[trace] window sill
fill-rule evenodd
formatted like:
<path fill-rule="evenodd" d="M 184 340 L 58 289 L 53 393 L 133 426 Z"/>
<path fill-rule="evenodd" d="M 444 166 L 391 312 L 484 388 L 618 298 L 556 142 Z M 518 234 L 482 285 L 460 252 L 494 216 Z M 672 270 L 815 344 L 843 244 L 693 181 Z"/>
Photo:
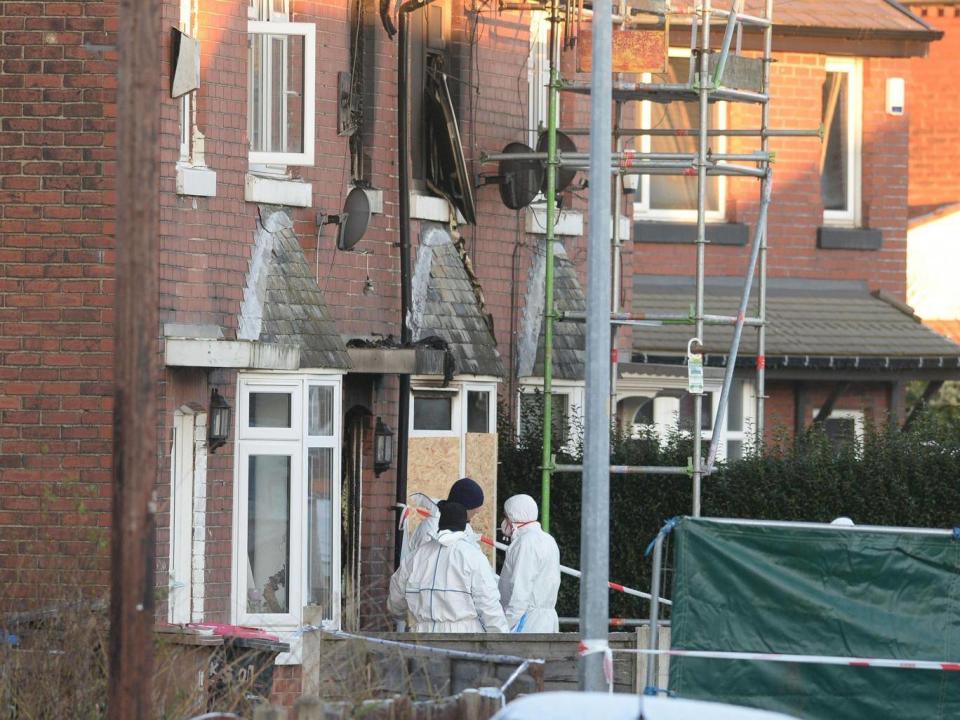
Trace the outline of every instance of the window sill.
<path fill-rule="evenodd" d="M 261 176 L 248 172 L 245 177 L 245 201 L 252 202 L 297 207 L 312 207 L 312 185 L 299 180 L 270 178 Z"/>
<path fill-rule="evenodd" d="M 216 197 L 216 172 L 208 167 L 195 166 L 185 163 L 178 163 L 176 171 L 176 190 L 178 195 L 204 197 Z"/>
<path fill-rule="evenodd" d="M 634 223 L 634 242 L 641 243 L 666 244 L 694 244 L 696 240 L 697 227 L 695 222 L 639 221 Z M 707 242 L 714 245 L 745 246 L 749 238 L 749 227 L 743 223 L 714 222 L 706 224 L 706 238 Z"/>
<path fill-rule="evenodd" d="M 584 231 L 584 222 L 582 212 L 570 210 L 561 210 L 557 215 L 554 232 L 558 236 L 582 236 Z M 539 235 L 546 235 L 546 206 L 530 206 L 526 208 L 525 223 L 525 233 Z"/>
<path fill-rule="evenodd" d="M 817 248 L 822 249 L 855 250 L 876 251 L 882 248 L 882 231 L 874 229 L 862 228 L 846 228 L 827 226 L 820 226 L 817 231 Z"/>
<path fill-rule="evenodd" d="M 412 219 L 429 221 L 441 223 L 449 223 L 451 207 L 446 198 L 415 192 L 411 192 L 409 197 L 410 217 Z M 458 224 L 465 224 L 465 220 L 457 210 L 457 218 Z"/>

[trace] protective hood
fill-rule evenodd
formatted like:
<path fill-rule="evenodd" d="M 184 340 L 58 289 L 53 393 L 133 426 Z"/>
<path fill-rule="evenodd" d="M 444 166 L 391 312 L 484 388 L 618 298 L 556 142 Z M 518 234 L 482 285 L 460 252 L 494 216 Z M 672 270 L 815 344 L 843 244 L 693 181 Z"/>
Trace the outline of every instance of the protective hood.
<path fill-rule="evenodd" d="M 538 507 L 536 502 L 531 496 L 524 494 L 519 494 L 511 497 L 505 502 L 504 509 L 505 514 L 510 521 L 516 523 L 536 521 L 538 517 Z"/>

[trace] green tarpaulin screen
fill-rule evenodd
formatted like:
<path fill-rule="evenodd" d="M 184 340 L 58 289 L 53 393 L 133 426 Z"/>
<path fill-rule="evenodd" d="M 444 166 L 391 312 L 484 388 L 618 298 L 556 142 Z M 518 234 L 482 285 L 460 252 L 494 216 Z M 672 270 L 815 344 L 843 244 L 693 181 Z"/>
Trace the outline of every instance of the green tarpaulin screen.
<path fill-rule="evenodd" d="M 684 518 L 674 531 L 675 573 L 673 581 L 672 646 L 676 649 L 733 651 L 960 662 L 960 543 L 948 534 L 926 534 L 898 528 L 893 532 L 798 524 L 759 525 Z M 669 688 L 682 697 L 721 701 L 772 710 L 811 720 L 935 720 L 960 717 L 960 672 L 837 666 L 672 657 Z"/>

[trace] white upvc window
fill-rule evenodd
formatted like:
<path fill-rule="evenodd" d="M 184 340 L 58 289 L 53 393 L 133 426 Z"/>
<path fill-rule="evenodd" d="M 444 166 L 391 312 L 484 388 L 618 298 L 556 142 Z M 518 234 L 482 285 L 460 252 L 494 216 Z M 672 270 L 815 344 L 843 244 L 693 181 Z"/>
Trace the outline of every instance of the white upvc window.
<path fill-rule="evenodd" d="M 864 434 L 864 410 L 834 409 L 822 423 L 822 428 L 832 444 L 839 446 L 853 442 L 861 442 Z M 821 408 L 814 408 L 811 417 L 816 418 Z"/>
<path fill-rule="evenodd" d="M 341 382 L 339 375 L 280 375 L 242 376 L 239 381 L 234 508 L 233 618 L 236 623 L 290 632 L 301 625 L 304 605 L 320 605 L 325 622 L 337 627 L 340 619 L 339 535 L 340 409 Z"/>
<path fill-rule="evenodd" d="M 314 164 L 315 85 L 316 79 L 316 24 L 289 22 L 289 0 L 252 0 L 248 5 L 248 53 L 248 117 L 249 161 L 252 166 L 282 174 L 286 165 L 309 166 Z"/>
<path fill-rule="evenodd" d="M 735 378 L 732 384 L 726 414 L 718 423 L 717 417 L 722 388 L 721 384 L 706 384 L 702 398 L 701 437 L 705 443 L 711 442 L 718 428 L 721 436 L 717 451 L 717 460 L 732 460 L 742 457 L 746 449 L 752 446 L 755 417 L 755 396 L 753 382 Z M 631 434 L 636 438 L 645 430 L 652 429 L 663 439 L 678 431 L 686 435 L 693 431 L 693 416 L 696 396 L 689 394 L 680 384 L 672 382 L 639 404 L 631 420 Z"/>
<path fill-rule="evenodd" d="M 578 435 L 582 428 L 584 401 L 584 386 L 582 382 L 553 380 L 551 393 L 552 401 L 551 413 L 552 417 L 552 432 L 551 441 L 554 449 L 570 453 L 576 450 Z M 517 410 L 518 414 L 516 426 L 519 432 L 523 432 L 525 422 L 529 422 L 530 413 L 542 413 L 542 395 L 543 385 L 542 380 L 532 379 L 521 384 Z"/>
<path fill-rule="evenodd" d="M 698 180 L 696 175 L 641 175 L 639 192 L 634 204 L 634 220 L 695 221 L 697 217 Z M 699 105 L 697 101 L 662 103 L 643 101 L 640 105 L 640 127 L 647 129 L 689 129 L 699 127 Z M 698 149 L 698 137 L 694 134 L 682 137 L 676 136 L 655 137 L 643 136 L 639 139 L 641 153 L 696 153 Z M 712 176 L 707 178 L 706 209 L 706 220 L 718 222 L 725 220 L 726 178 L 722 176 Z M 674 83 L 687 83 L 689 76 L 690 50 L 681 48 L 670 48 L 666 75 L 657 77 L 657 82 Z M 727 124 L 727 103 L 717 102 L 710 105 L 710 128 L 725 129 Z M 718 153 L 726 153 L 727 141 L 724 136 L 710 138 L 708 146 Z M 643 82 L 649 83 L 654 81 L 651 73 L 644 73 Z"/>
<path fill-rule="evenodd" d="M 547 127 L 549 114 L 549 92 L 550 72 L 549 39 L 550 25 L 545 11 L 531 11 L 530 20 L 530 46 L 528 58 L 528 112 L 529 146 L 535 148 L 539 137 L 539 132 Z"/>
<path fill-rule="evenodd" d="M 496 384 L 465 383 L 462 390 L 463 408 L 462 426 L 465 433 L 496 433 Z"/>
<path fill-rule="evenodd" d="M 826 58 L 826 73 L 822 89 L 822 120 L 825 133 L 820 154 L 821 193 L 824 209 L 823 221 L 825 225 L 855 227 L 861 224 L 862 102 L 862 62 L 856 58 Z"/>
<path fill-rule="evenodd" d="M 413 386 L 411 398 L 410 437 L 444 437 L 460 435 L 462 418 L 460 386 L 437 387 L 423 386 Z"/>
<path fill-rule="evenodd" d="M 489 382 L 482 379 L 465 382 L 457 382 L 444 387 L 431 386 L 427 381 L 419 381 L 415 379 L 412 384 L 409 426 L 410 437 L 451 437 L 460 439 L 460 476 L 466 473 L 466 449 L 465 436 L 469 433 L 493 433 L 497 431 L 496 422 L 497 382 L 491 378 Z"/>

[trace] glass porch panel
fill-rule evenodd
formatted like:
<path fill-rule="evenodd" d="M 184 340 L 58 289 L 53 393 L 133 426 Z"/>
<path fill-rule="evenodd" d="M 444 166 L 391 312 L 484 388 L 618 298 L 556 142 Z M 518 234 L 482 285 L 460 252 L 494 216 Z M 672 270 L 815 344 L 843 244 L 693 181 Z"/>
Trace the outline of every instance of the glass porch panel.
<path fill-rule="evenodd" d="M 308 532 L 308 604 L 322 607 L 324 618 L 333 618 L 332 600 L 333 583 L 334 513 L 332 494 L 334 448 L 308 448 L 308 497 L 309 509 Z"/>
<path fill-rule="evenodd" d="M 452 429 L 452 406 L 453 400 L 450 395 L 430 395 L 421 393 L 414 396 L 414 429 L 430 431 L 448 431 Z"/>
<path fill-rule="evenodd" d="M 249 412 L 248 423 L 249 427 L 270 428 L 292 428 L 292 394 L 287 392 L 249 392 Z"/>
<path fill-rule="evenodd" d="M 315 385 L 309 387 L 308 408 L 308 434 L 312 436 L 332 436 L 334 432 L 334 388 L 330 386 L 323 386 Z"/>
<path fill-rule="evenodd" d="M 489 412 L 490 392 L 486 391 L 478 391 L 468 390 L 467 395 L 467 431 L 471 433 L 486 433 L 490 432 L 489 425 Z"/>
<path fill-rule="evenodd" d="M 289 613 L 289 587 L 288 578 L 289 566 L 291 455 L 250 455 L 248 463 L 247 573 L 246 592 L 248 613 L 261 614 Z"/>

